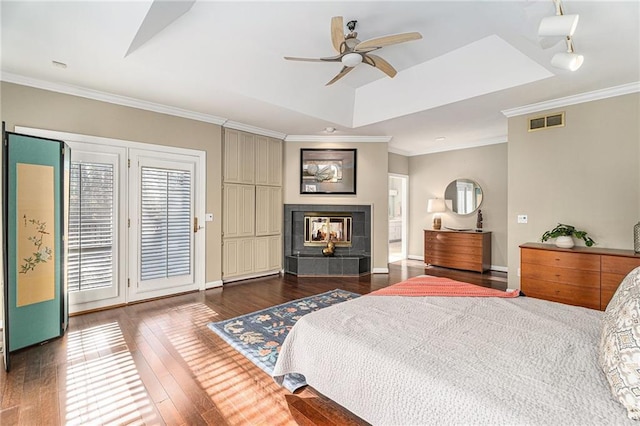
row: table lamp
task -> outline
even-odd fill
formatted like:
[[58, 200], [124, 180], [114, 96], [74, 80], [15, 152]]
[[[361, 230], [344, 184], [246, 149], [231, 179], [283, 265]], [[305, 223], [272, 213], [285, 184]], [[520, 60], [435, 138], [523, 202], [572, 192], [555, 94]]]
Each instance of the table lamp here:
[[430, 213], [434, 213], [433, 222], [433, 230], [440, 230], [442, 224], [441, 220], [440, 213], [446, 212], [446, 208], [445, 199], [428, 199], [427, 212]]

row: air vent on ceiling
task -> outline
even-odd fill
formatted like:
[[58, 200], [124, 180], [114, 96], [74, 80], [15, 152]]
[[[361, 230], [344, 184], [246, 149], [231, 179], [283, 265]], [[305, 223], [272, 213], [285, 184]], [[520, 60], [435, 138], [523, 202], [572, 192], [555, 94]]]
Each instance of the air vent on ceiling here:
[[565, 116], [563, 112], [545, 116], [529, 119], [529, 127], [528, 129], [530, 132], [549, 128], [559, 127], [563, 127], [565, 124]]

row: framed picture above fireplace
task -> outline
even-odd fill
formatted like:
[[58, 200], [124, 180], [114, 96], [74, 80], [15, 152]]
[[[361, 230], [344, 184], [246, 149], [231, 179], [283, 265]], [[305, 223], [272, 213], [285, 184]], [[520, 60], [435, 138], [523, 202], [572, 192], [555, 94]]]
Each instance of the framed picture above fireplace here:
[[357, 149], [301, 149], [300, 190], [300, 194], [356, 194], [357, 156]]

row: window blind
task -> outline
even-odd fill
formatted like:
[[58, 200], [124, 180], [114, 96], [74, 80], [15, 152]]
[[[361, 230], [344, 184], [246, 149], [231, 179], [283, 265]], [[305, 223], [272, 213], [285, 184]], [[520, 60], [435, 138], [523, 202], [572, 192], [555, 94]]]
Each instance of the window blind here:
[[142, 281], [191, 274], [191, 175], [189, 171], [163, 169], [148, 167], [141, 167], [141, 218], [140, 223], [141, 231], [140, 272]]
[[68, 283], [70, 292], [103, 288], [113, 286], [114, 202], [114, 168], [112, 164], [90, 163], [82, 163], [72, 162], [70, 176], [69, 230], [68, 231], [69, 245], [68, 272]]

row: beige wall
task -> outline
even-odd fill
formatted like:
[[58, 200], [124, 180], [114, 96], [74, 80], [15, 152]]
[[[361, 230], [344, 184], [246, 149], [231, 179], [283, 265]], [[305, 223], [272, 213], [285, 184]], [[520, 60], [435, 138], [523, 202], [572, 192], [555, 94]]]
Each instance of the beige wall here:
[[409, 157], [389, 152], [388, 155], [388, 172], [391, 173], [407, 175], [409, 174]]
[[[371, 204], [373, 222], [372, 249], [373, 269], [388, 268], [388, 220], [387, 216], [388, 190], [388, 148], [386, 143], [310, 143], [284, 142], [284, 194], [283, 198], [285, 204]], [[299, 190], [300, 174], [300, 148], [357, 148], [357, 182], [356, 195], [338, 195], [334, 196], [306, 195], [301, 195]]]
[[[568, 223], [588, 232], [601, 248], [633, 249], [633, 226], [640, 218], [640, 94], [636, 93], [623, 96], [574, 105], [557, 110], [551, 110], [527, 116], [509, 118], [508, 156], [509, 166], [508, 251], [509, 267], [509, 287], [519, 288], [518, 270], [520, 259], [518, 246], [523, 243], [539, 241], [542, 234], [559, 223]], [[526, 131], [528, 118], [565, 110], [566, 126], [533, 132]], [[517, 214], [528, 214], [528, 224], [516, 224]]]
[[[443, 198], [445, 189], [450, 182], [458, 178], [468, 178], [477, 182], [483, 188], [483, 199], [481, 207], [483, 215], [483, 229], [492, 232], [492, 266], [507, 267], [507, 143], [410, 157], [409, 158], [409, 256], [423, 258], [423, 230], [432, 228], [432, 215], [426, 212], [428, 198]], [[475, 228], [477, 214], [458, 215], [449, 211], [442, 214], [442, 225], [454, 228]]]
[[5, 121], [9, 131], [13, 131], [14, 126], [23, 126], [154, 144], [187, 148], [206, 151], [207, 167], [206, 211], [214, 214], [215, 221], [206, 224], [206, 265], [205, 282], [211, 282], [221, 280], [221, 187], [221, 126], [118, 105], [2, 82], [1, 119]]

